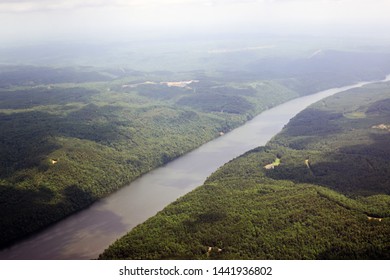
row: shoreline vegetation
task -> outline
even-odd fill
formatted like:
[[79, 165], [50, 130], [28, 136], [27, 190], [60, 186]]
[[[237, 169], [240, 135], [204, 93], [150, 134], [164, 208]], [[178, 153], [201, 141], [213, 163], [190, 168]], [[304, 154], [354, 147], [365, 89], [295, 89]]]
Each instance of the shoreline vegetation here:
[[[335, 95], [314, 104], [297, 115], [265, 146], [250, 151], [226, 164], [210, 176], [203, 185], [174, 202], [118, 240], [100, 255], [100, 259], [390, 259], [390, 252], [390, 162], [389, 133], [387, 126], [390, 115], [389, 82], [372, 84]], [[273, 161], [273, 168], [263, 168]], [[350, 118], [351, 114], [365, 117]]]
[[[275, 82], [265, 80], [259, 87], [246, 84], [231, 86], [214, 82], [209, 78], [203, 78], [196, 90], [200, 93], [194, 97], [194, 88], [189, 88], [186, 83], [160, 82], [156, 84], [141, 84], [134, 88], [125, 86], [126, 82], [121, 81], [103, 82], [65, 83], [32, 86], [26, 85], [10, 85], [0, 91], [1, 98], [0, 113], [2, 135], [1, 146], [0, 208], [4, 214], [1, 223], [0, 246], [4, 247], [21, 238], [88, 206], [97, 200], [128, 184], [143, 174], [176, 158], [237, 127], [266, 109], [296, 97], [296, 93]], [[216, 94], [209, 92], [215, 88]]]
[[[310, 62], [306, 59], [275, 64], [281, 69], [273, 68], [271, 72], [265, 71], [272, 61], [266, 60], [263, 65], [260, 60], [250, 66], [247, 71], [214, 71], [211, 75], [208, 71], [178, 72], [142, 72], [124, 68], [114, 69], [87, 67], [62, 67], [1, 65], [0, 70], [0, 129], [2, 133], [0, 139], [0, 209], [3, 214], [0, 224], [0, 247], [3, 248], [66, 217], [90, 205], [97, 200], [128, 184], [139, 176], [180, 156], [240, 125], [265, 110], [291, 99], [324, 89], [343, 85], [358, 81], [382, 77], [390, 70], [390, 65], [378, 65], [366, 71], [356, 71], [356, 65], [368, 63], [365, 59], [355, 63], [341, 75], [338, 71], [327, 75], [313, 71], [312, 65], [321, 65], [330, 59], [337, 64], [342, 64], [340, 53], [334, 52], [325, 53]], [[347, 61], [351, 60], [350, 54], [344, 54]], [[134, 88], [125, 85], [138, 84]]]

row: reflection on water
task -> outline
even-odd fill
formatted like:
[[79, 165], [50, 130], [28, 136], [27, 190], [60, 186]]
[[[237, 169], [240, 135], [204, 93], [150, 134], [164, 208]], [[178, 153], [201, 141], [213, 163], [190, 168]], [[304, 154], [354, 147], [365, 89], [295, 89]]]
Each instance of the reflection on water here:
[[323, 98], [344, 90], [364, 85], [366, 83], [360, 83], [355, 85], [321, 92], [313, 95], [296, 99], [266, 111], [244, 125], [214, 140], [160, 168], [154, 170], [106, 198], [95, 203], [90, 207], [59, 222], [11, 247], [0, 252], [0, 259], [90, 259], [95, 258], [114, 241], [135, 226], [155, 214], [171, 202], [202, 184], [209, 175], [223, 164], [253, 148], [266, 144], [294, 115], [309, 105]]

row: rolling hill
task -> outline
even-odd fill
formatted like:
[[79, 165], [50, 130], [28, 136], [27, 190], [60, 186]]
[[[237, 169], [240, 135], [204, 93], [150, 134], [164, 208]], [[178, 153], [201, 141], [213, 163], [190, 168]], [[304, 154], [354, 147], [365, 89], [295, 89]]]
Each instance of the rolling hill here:
[[390, 259], [390, 83], [378, 83], [338, 94], [314, 104], [294, 117], [284, 129], [265, 146], [250, 151], [226, 164], [208, 178], [204, 185], [177, 200], [117, 241], [101, 254], [100, 259]]

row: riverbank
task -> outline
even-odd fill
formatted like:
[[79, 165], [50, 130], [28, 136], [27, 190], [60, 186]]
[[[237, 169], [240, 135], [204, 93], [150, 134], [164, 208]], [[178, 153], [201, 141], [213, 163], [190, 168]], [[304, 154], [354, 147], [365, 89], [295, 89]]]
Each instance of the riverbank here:
[[[101, 259], [282, 259], [389, 259], [390, 212], [389, 205], [390, 154], [389, 131], [375, 128], [390, 117], [389, 83], [378, 83], [338, 94], [320, 101], [299, 113], [265, 146], [254, 149], [229, 162], [208, 177], [204, 184], [169, 205], [157, 214], [135, 228], [113, 244], [101, 255]], [[350, 119], [346, 113], [364, 112], [364, 118]], [[275, 161], [280, 158], [280, 165], [274, 168], [263, 168], [270, 162]]]
[[221, 165], [253, 148], [264, 144], [272, 137], [298, 112], [310, 104], [325, 97], [355, 86], [360, 86], [365, 83], [360, 83], [353, 86], [334, 89], [321, 92], [317, 94], [296, 99], [262, 113], [244, 125], [189, 153], [139, 178], [129, 186], [122, 189], [82, 211], [11, 247], [0, 252], [0, 258], [21, 259], [84, 259], [95, 258], [112, 242], [135, 226], [156, 213], [169, 203], [203, 183], [206, 178]]
[[[189, 87], [177, 87], [162, 83], [141, 85], [136, 88], [123, 88], [122, 84], [129, 84], [140, 77], [129, 76], [100, 81], [102, 74], [96, 73], [97, 82], [63, 83], [56, 80], [49, 84], [40, 84], [39, 76], [58, 72], [58, 68], [33, 68], [37, 80], [30, 83], [12, 86], [13, 78], [7, 88], [0, 88], [0, 144], [0, 210], [3, 214], [0, 224], [0, 248], [7, 246], [68, 216], [86, 208], [96, 201], [112, 193], [146, 173], [173, 160], [245, 122], [266, 108], [296, 97], [297, 93], [271, 81], [265, 81], [261, 86], [244, 83], [227, 84], [206, 76]], [[146, 81], [163, 79], [162, 74], [144, 74]], [[13, 77], [33, 70], [19, 67], [12, 73]], [[85, 73], [74, 70], [82, 78]], [[177, 79], [186, 82], [192, 79]], [[176, 81], [166, 77], [165, 81]]]

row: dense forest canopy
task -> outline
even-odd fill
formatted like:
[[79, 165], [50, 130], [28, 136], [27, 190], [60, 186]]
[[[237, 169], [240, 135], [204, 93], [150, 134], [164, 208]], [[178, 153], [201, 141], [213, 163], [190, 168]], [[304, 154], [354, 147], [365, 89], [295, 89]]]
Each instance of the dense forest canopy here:
[[[202, 68], [195, 68], [208, 59], [180, 53], [175, 61], [180, 60], [181, 69], [192, 65], [192, 71], [163, 70], [148, 67], [150, 60], [143, 63], [147, 71], [126, 67], [88, 67], [6, 64], [0, 66], [0, 209], [3, 214], [0, 224], [0, 247], [4, 246], [86, 207], [95, 201], [122, 187], [141, 175], [172, 160], [214, 138], [242, 124], [264, 110], [291, 99], [323, 89], [344, 85], [362, 80], [381, 79], [390, 71], [390, 55], [383, 53], [347, 53], [343, 51], [325, 51], [315, 56], [297, 56], [292, 60], [285, 57], [268, 58], [251, 51], [246, 58], [236, 53], [206, 53], [211, 62]], [[163, 63], [166, 57], [156, 57], [152, 64]], [[16, 50], [5, 57], [12, 59], [17, 57]], [[334, 71], [341, 67], [343, 73]]]
[[111, 245], [99, 258], [104, 259], [390, 259], [390, 114], [389, 105], [390, 83], [379, 83], [341, 93], [321, 101], [304, 110], [291, 120], [287, 126], [264, 147], [259, 147], [227, 163], [208, 178], [204, 185], [182, 197]]

